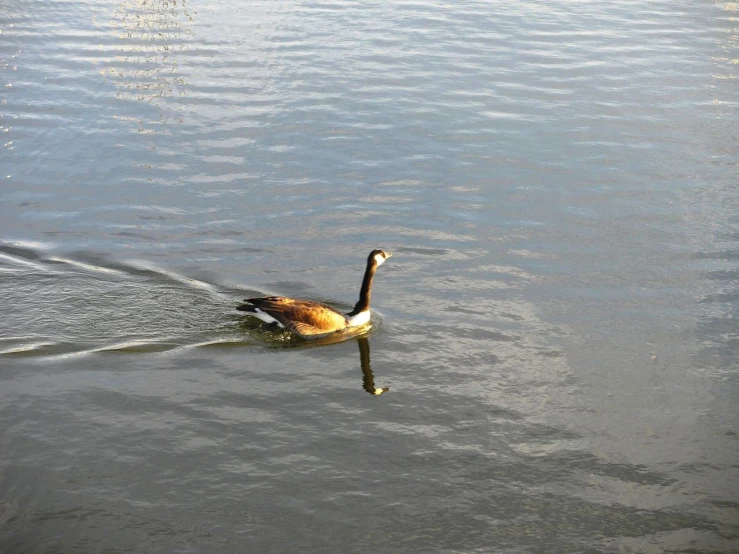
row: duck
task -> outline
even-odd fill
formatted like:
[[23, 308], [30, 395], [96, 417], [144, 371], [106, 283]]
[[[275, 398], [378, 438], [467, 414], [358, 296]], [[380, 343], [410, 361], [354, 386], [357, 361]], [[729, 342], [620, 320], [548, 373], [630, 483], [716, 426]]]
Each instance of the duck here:
[[358, 301], [350, 312], [344, 314], [330, 306], [317, 301], [277, 296], [269, 296], [245, 299], [236, 309], [282, 329], [286, 329], [299, 338], [308, 340], [321, 338], [333, 333], [366, 326], [370, 321], [370, 303], [373, 280], [376, 271], [392, 254], [376, 248], [368, 256]]

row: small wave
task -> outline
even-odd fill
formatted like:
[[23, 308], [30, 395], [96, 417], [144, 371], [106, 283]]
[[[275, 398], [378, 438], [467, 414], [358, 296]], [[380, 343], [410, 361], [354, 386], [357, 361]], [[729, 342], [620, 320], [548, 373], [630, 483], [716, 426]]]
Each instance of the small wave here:
[[123, 272], [119, 270], [91, 264], [71, 259], [53, 256], [46, 258], [46, 262], [66, 264], [88, 271], [99, 272], [114, 274], [123, 274]]

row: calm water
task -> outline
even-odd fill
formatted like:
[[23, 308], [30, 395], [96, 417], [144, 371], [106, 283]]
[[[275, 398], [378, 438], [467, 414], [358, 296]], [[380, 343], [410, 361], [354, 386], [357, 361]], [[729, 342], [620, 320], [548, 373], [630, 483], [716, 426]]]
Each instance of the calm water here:
[[[739, 552], [739, 131], [739, 7], [729, 1], [483, 2], [112, 0], [69, 1], [27, 0], [0, 3], [0, 553], [230, 552], [449, 553]], [[243, 297], [269, 293], [314, 298], [347, 307], [355, 303], [367, 252], [377, 246], [396, 254], [376, 275], [374, 329], [367, 340], [301, 348], [264, 334], [232, 309]]]

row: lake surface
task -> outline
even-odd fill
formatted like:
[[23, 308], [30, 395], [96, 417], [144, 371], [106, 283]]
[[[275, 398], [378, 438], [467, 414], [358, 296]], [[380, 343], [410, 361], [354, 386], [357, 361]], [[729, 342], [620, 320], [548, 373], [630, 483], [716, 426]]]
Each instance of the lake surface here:
[[[161, 0], [27, 1], [1, 2], [0, 8], [0, 553], [235, 552], [448, 553], [739, 552], [739, 6], [729, 1], [317, 2]], [[395, 254], [376, 274], [373, 328], [367, 340], [303, 346], [262, 330], [233, 308], [248, 295], [281, 294], [327, 301], [348, 309], [356, 300], [367, 253], [378, 246]]]

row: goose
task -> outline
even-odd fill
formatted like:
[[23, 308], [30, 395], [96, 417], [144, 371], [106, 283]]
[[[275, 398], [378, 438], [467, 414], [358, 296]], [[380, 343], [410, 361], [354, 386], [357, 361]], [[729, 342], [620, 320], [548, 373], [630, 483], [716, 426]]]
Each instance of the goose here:
[[250, 298], [236, 308], [267, 323], [275, 324], [280, 328], [286, 329], [303, 339], [316, 339], [338, 331], [364, 326], [370, 322], [370, 304], [372, 283], [376, 269], [393, 255], [375, 248], [368, 256], [366, 268], [360, 291], [359, 299], [353, 310], [345, 314], [325, 304], [316, 301], [277, 296]]

